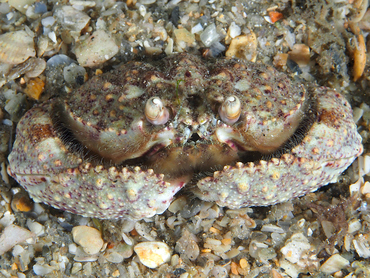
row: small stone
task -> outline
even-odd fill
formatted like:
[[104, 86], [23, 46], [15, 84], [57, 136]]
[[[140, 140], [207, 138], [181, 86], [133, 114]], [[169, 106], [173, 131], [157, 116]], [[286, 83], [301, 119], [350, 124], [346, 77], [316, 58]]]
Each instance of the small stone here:
[[327, 238], [330, 238], [334, 233], [336, 229], [335, 228], [332, 222], [326, 220], [322, 220], [324, 221], [321, 221], [321, 223], [324, 233]]
[[88, 254], [95, 254], [99, 252], [103, 246], [104, 242], [102, 238], [101, 237], [101, 233], [97, 229], [87, 226], [77, 226], [72, 229], [73, 240], [82, 247], [84, 251]]
[[338, 254], [335, 254], [333, 255], [321, 265], [320, 270], [325, 273], [330, 274], [338, 271], [345, 268], [346, 267], [350, 265], [349, 261]]
[[171, 256], [171, 251], [167, 244], [166, 244], [162, 242], [141, 242], [134, 247], [134, 250], [142, 264], [150, 268], [155, 268], [169, 261]]
[[78, 272], [82, 269], [82, 264], [78, 262], [79, 263], [74, 263], [72, 268], [71, 271], [72, 274], [76, 274]]
[[272, 232], [279, 233], [285, 233], [284, 229], [281, 228], [281, 227], [271, 224], [266, 224], [262, 226], [261, 231], [264, 232], [270, 232], [274, 233]]
[[30, 220], [32, 219], [27, 219], [27, 225], [31, 232], [32, 232], [36, 234], [36, 236], [40, 236], [44, 235], [45, 231], [45, 229], [43, 225], [35, 221]]
[[215, 43], [216, 42], [220, 41], [220, 36], [217, 31], [216, 26], [213, 22], [211, 25], [210, 25], [201, 33], [200, 38], [203, 44], [207, 47], [208, 47]]
[[287, 65], [288, 54], [284, 53], [279, 53], [275, 55], [273, 61], [273, 65], [277, 68], [282, 68]]
[[370, 182], [367, 181], [361, 186], [360, 190], [361, 194], [365, 195], [370, 193]]
[[171, 212], [175, 214], [176, 213], [180, 211], [186, 205], [187, 201], [186, 197], [184, 196], [180, 196], [172, 202], [168, 209]]
[[358, 234], [352, 242], [355, 249], [358, 255], [359, 256], [363, 258], [370, 258], [370, 244], [369, 235]]
[[292, 263], [298, 263], [304, 253], [305, 252], [309, 250], [311, 246], [308, 240], [303, 234], [304, 233], [295, 233], [297, 234], [293, 234], [291, 238], [287, 241], [286, 245], [280, 250], [285, 257], [285, 259], [291, 262]]
[[48, 265], [44, 265], [36, 264], [33, 266], [33, 270], [36, 275], [44, 276], [45, 275], [50, 273], [54, 270], [55, 270], [54, 268]]
[[361, 221], [359, 219], [355, 219], [351, 221], [348, 224], [348, 233], [354, 233], [360, 230], [362, 226]]
[[34, 205], [34, 204], [26, 193], [23, 192], [19, 192], [13, 196], [11, 203], [11, 207], [13, 211], [20, 212], [28, 212], [32, 210]]
[[238, 36], [231, 40], [230, 46], [229, 47], [225, 54], [226, 57], [233, 58], [245, 59], [249, 61], [255, 62], [256, 61], [257, 53], [257, 41], [256, 36], [254, 32], [251, 32], [250, 34]]
[[131, 257], [133, 253], [133, 246], [122, 243], [117, 243], [119, 244], [115, 244], [112, 248], [107, 248], [105, 253], [104, 256], [107, 260], [108, 261], [114, 263], [120, 263], [125, 259]]
[[187, 258], [192, 261], [195, 261], [199, 255], [200, 252], [199, 247], [196, 241], [196, 236], [188, 231], [189, 230], [184, 230], [183, 234], [179, 240], [177, 241], [175, 249], [176, 251], [177, 252], [183, 255]]
[[308, 66], [310, 59], [310, 49], [307, 45], [303, 44], [295, 44], [293, 47], [292, 51], [288, 52], [288, 57], [289, 59], [294, 61], [295, 62], [300, 66], [298, 67], [303, 67]]
[[230, 25], [227, 33], [232, 39], [240, 35], [241, 33], [241, 28], [234, 22], [233, 21]]
[[37, 0], [10, 0], [8, 1], [9, 5], [13, 7], [19, 11], [24, 14], [26, 13], [28, 7], [32, 5]]
[[83, 67], [78, 65], [74, 63], [71, 63], [71, 64], [63, 68], [63, 74], [65, 81], [69, 84], [67, 85], [75, 86], [79, 86], [83, 84], [87, 79], [87, 76], [86, 71]]
[[64, 29], [69, 30], [72, 34], [72, 36], [79, 36], [82, 30], [87, 26], [90, 21], [90, 17], [85, 13], [81, 11], [79, 11], [70, 6], [64, 6], [55, 11], [55, 15]]
[[179, 42], [184, 41], [187, 46], [191, 46], [195, 41], [195, 37], [194, 34], [190, 33], [187, 29], [183, 28], [179, 29], [175, 29], [174, 32], [174, 33], [176, 40], [176, 42]]

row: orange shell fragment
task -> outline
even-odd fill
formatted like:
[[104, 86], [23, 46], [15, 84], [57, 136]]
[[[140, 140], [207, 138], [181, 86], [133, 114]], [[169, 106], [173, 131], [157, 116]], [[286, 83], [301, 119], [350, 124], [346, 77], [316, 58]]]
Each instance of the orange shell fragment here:
[[274, 11], [270, 11], [269, 13], [269, 17], [270, 17], [272, 23], [274, 23], [283, 18], [283, 14], [279, 12]]

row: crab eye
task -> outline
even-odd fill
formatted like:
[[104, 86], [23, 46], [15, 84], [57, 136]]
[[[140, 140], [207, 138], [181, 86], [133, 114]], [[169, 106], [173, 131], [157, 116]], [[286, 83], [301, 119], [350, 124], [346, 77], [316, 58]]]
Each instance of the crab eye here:
[[239, 98], [235, 96], [229, 96], [222, 104], [219, 109], [219, 114], [223, 122], [224, 122], [228, 124], [232, 124], [236, 122], [239, 118], [241, 113], [241, 104]]
[[168, 121], [169, 117], [169, 113], [166, 107], [164, 107], [163, 103], [160, 98], [156, 97], [151, 97], [146, 103], [144, 112], [147, 120], [154, 125], [162, 125], [166, 123]]

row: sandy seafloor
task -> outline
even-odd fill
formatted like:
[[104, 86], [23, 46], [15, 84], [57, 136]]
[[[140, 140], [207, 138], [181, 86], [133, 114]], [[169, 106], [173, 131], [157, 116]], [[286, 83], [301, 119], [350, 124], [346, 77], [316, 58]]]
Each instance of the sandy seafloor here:
[[[11, 244], [12, 248], [0, 256], [0, 277], [274, 277], [370, 277], [370, 218], [368, 204], [370, 197], [365, 154], [361, 159], [360, 174], [357, 161], [336, 182], [298, 199], [268, 207], [258, 207], [229, 210], [210, 203], [202, 202], [188, 194], [178, 196], [170, 209], [162, 214], [136, 223], [122, 220], [102, 220], [81, 217], [29, 201], [19, 185], [6, 174], [7, 158], [15, 136], [15, 128], [21, 116], [33, 105], [72, 90], [86, 79], [133, 59], [145, 60], [154, 55], [188, 52], [199, 55], [221, 57], [229, 55], [273, 65], [289, 75], [301, 78], [304, 83], [328, 86], [341, 92], [351, 103], [364, 145], [364, 154], [368, 153], [369, 114], [369, 67], [366, 63], [370, 17], [367, 13], [368, 1], [354, 0], [308, 1], [230, 1], [206, 0], [183, 1], [128, 0], [123, 2], [113, 1], [70, 1], [0, 0], [0, 85], [0, 143], [1, 183], [0, 229], [3, 233], [0, 242], [1, 254], [5, 242], [12, 243], [13, 237], [4, 237], [6, 227], [14, 225], [16, 238], [21, 226], [35, 234], [28, 240]], [[163, 241], [171, 252], [170, 260], [154, 268], [144, 266], [132, 248], [137, 244], [146, 241]], [[72, 237], [72, 228], [83, 225], [94, 227], [101, 232], [103, 247], [97, 254], [87, 254]], [[77, 66], [72, 71], [79, 79], [63, 73], [64, 66], [60, 60], [44, 63], [58, 54], [66, 54]], [[242, 45], [232, 46], [238, 39], [243, 41]], [[88, 40], [93, 33], [96, 39]]]

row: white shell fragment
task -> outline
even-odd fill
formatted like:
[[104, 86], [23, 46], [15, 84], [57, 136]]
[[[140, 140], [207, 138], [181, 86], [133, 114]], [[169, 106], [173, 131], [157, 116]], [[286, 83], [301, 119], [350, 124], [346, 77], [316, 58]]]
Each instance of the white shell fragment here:
[[82, 29], [83, 29], [87, 26], [90, 21], [90, 17], [85, 13], [81, 11], [79, 11], [70, 6], [63, 6], [62, 8], [58, 9], [55, 11], [55, 15], [60, 22], [63, 28], [64, 28], [70, 31], [72, 36], [79, 36]]
[[10, 0], [8, 1], [9, 5], [13, 7], [19, 11], [24, 14], [26, 13], [28, 7], [32, 5], [37, 0]]
[[113, 57], [117, 53], [119, 49], [114, 40], [109, 34], [102, 30], [97, 30], [91, 36], [86, 39], [81, 41], [76, 45], [75, 52], [78, 61], [81, 66], [88, 67], [94, 67], [99, 65], [103, 63]]
[[52, 267], [51, 266], [46, 264], [46, 265], [35, 264], [32, 268], [36, 275], [41, 276], [46, 275], [50, 273], [54, 270], [56, 269]]
[[44, 59], [40, 58], [36, 58], [32, 57], [33, 58], [30, 58], [25, 62], [14, 67], [13, 68], [9, 73], [7, 77], [8, 81], [13, 80], [25, 74], [27, 78], [32, 78], [37, 77], [44, 71], [46, 67], [46, 63]]
[[349, 261], [338, 254], [333, 254], [329, 259], [324, 262], [320, 268], [321, 271], [325, 273], [330, 274], [338, 271], [345, 268], [345, 267], [349, 266]]
[[142, 264], [150, 268], [155, 268], [170, 260], [171, 255], [171, 251], [167, 244], [166, 244], [162, 242], [141, 242], [134, 247], [134, 250]]
[[366, 236], [363, 236], [365, 235], [361, 234], [357, 236], [356, 237], [353, 241], [353, 244], [356, 251], [359, 256], [363, 258], [370, 258], [370, 242], [368, 238], [370, 237]]
[[285, 257], [285, 259], [291, 262], [292, 263], [298, 263], [301, 259], [304, 253], [308, 251], [311, 247], [311, 246], [308, 240], [303, 234], [304, 233], [295, 233], [297, 234], [293, 234], [291, 238], [289, 239], [287, 244], [280, 250]]
[[284, 229], [281, 228], [281, 227], [271, 224], [266, 224], [262, 226], [261, 231], [264, 232], [281, 233], [285, 233]]
[[10, 32], [0, 35], [0, 62], [16, 65], [24, 62], [30, 57], [34, 57], [36, 54], [33, 38], [30, 34], [25, 31], [21, 30], [21, 31]]
[[241, 28], [234, 22], [232, 22], [229, 27], [228, 31], [228, 35], [232, 38], [234, 38], [240, 35], [241, 33]]
[[103, 246], [104, 242], [102, 238], [101, 237], [101, 233], [97, 229], [87, 226], [77, 226], [72, 229], [73, 241], [80, 245], [87, 254], [95, 254], [99, 252]]
[[35, 237], [35, 234], [24, 228], [11, 224], [4, 229], [0, 237], [0, 255], [2, 255], [16, 245], [32, 237]]

